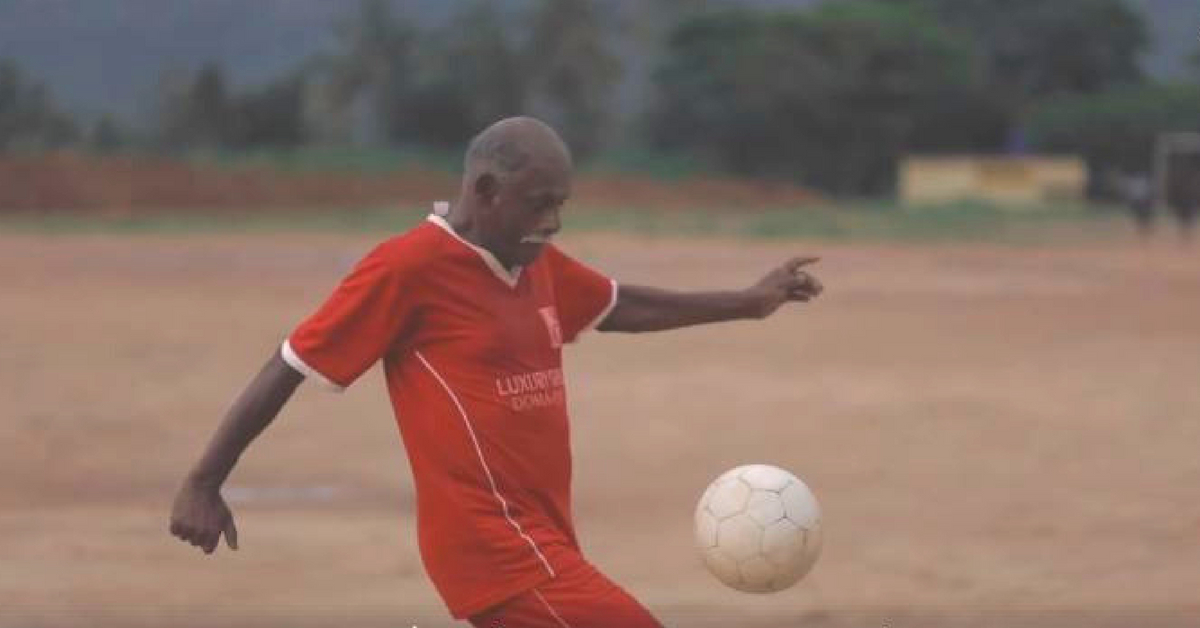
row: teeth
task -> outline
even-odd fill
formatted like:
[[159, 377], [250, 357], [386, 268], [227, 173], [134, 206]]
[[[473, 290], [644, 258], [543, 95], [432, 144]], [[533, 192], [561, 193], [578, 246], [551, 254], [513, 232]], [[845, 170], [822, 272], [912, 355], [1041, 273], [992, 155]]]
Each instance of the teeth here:
[[522, 237], [521, 241], [522, 243], [541, 244], [545, 244], [550, 242], [550, 238], [545, 236], [533, 235]]

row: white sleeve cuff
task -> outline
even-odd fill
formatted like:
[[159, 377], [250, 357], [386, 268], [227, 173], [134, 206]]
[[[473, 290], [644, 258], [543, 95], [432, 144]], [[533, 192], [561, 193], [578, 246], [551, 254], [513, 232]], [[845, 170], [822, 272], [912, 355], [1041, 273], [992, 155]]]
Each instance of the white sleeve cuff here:
[[345, 387], [339, 385], [326, 377], [303, 361], [294, 350], [290, 344], [290, 339], [286, 339], [281, 348], [281, 353], [284, 360], [287, 364], [307, 378], [314, 380], [328, 390], [339, 393], [344, 391]]
[[610, 280], [611, 286], [611, 294], [609, 302], [604, 308], [589, 324], [582, 328], [576, 336], [576, 341], [582, 333], [596, 329], [608, 316], [616, 306], [619, 292], [619, 284], [614, 280]]

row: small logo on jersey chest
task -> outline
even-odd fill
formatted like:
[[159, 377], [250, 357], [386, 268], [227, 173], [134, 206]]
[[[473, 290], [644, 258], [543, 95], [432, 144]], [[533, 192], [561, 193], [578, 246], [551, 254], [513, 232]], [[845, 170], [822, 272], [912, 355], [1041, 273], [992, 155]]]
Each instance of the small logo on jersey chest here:
[[552, 348], [558, 349], [562, 347], [563, 339], [561, 327], [557, 315], [556, 308], [552, 306], [540, 308], [538, 311], [546, 327]]

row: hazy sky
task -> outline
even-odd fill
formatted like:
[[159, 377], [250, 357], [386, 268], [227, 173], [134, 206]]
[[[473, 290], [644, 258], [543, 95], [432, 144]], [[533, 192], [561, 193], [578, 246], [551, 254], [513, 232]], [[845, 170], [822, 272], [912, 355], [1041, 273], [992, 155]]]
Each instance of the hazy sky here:
[[[221, 61], [234, 83], [259, 83], [289, 70], [316, 51], [329, 48], [333, 40], [331, 26], [341, 14], [355, 9], [357, 2], [317, 0], [0, 0], [0, 57], [12, 57], [28, 72], [48, 84], [57, 98], [75, 112], [90, 117], [109, 110], [134, 120], [152, 112], [158, 81], [170, 69], [191, 69], [208, 60]], [[1200, 7], [1195, 0], [1129, 0], [1148, 11], [1152, 30], [1160, 45], [1158, 51], [1147, 59], [1147, 67], [1159, 75], [1177, 75], [1185, 70], [1183, 54], [1200, 46]], [[437, 21], [462, 4], [451, 0], [396, 0], [396, 7], [420, 21]], [[755, 4], [785, 5], [810, 4], [814, 0], [755, 0]], [[510, 0], [499, 4], [512, 7], [525, 4], [524, 0]]]

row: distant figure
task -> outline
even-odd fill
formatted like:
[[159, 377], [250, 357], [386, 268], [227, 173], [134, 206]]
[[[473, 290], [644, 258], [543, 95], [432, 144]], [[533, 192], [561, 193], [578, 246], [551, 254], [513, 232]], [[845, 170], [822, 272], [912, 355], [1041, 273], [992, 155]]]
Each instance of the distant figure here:
[[1133, 216], [1140, 236], [1144, 239], [1149, 238], [1153, 230], [1154, 208], [1152, 189], [1149, 175], [1145, 173], [1136, 173], [1132, 175], [1121, 176], [1119, 180], [1120, 191]]

